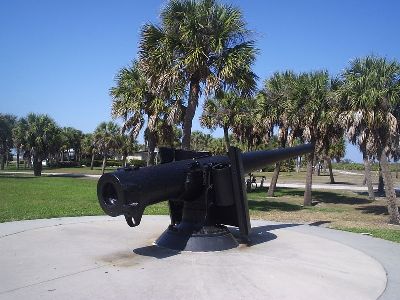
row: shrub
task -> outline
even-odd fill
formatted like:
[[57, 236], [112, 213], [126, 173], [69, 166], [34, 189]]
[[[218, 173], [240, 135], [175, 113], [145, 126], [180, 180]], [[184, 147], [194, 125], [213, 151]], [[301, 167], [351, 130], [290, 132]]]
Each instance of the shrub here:
[[67, 161], [61, 162], [63, 161], [59, 161], [57, 162], [53, 162], [48, 164], [49, 167], [56, 168], [68, 168], [79, 167], [80, 165], [80, 163], [75, 161]]
[[142, 160], [132, 159], [131, 158], [128, 162], [129, 165], [134, 166], [142, 167], [146, 166], [146, 162]]

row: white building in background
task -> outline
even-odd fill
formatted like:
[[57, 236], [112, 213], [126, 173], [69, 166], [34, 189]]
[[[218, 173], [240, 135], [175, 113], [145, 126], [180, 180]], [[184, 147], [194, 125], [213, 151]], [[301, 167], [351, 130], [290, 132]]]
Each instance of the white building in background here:
[[[131, 155], [127, 156], [127, 161], [132, 160], [138, 160], [145, 161], [146, 163], [148, 156], [148, 151], [146, 150], [142, 150], [144, 151], [139, 151], [134, 153]], [[158, 158], [159, 149], [157, 148], [155, 148], [155, 156], [156, 164], [158, 163], [159, 157]]]

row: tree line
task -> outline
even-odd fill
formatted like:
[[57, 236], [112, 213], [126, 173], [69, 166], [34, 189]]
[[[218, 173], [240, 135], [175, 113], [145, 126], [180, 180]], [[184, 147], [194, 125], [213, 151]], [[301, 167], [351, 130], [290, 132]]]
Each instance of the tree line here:
[[[205, 100], [200, 121], [205, 128], [223, 128], [225, 149], [230, 145], [229, 132], [233, 133], [248, 150], [267, 142], [277, 132], [280, 148], [299, 143], [309, 142], [315, 144], [315, 151], [307, 156], [307, 172], [304, 205], [311, 205], [312, 168], [325, 160], [331, 170], [331, 159], [343, 156], [345, 139], [358, 146], [364, 157], [365, 173], [370, 198], [374, 199], [369, 165], [372, 158], [379, 161], [387, 199], [391, 223], [399, 224], [400, 220], [393, 183], [388, 166], [388, 158], [397, 160], [399, 149], [400, 86], [399, 82], [400, 68], [399, 63], [382, 57], [370, 56], [354, 59], [338, 77], [332, 78], [326, 70], [298, 73], [290, 71], [277, 72], [265, 81], [262, 90], [257, 90], [257, 75], [251, 70], [258, 52], [255, 46], [254, 35], [248, 30], [240, 9], [230, 5], [211, 0], [192, 1], [188, 0], [170, 0], [161, 11], [159, 23], [143, 25], [140, 31], [138, 58], [117, 73], [115, 86], [109, 91], [113, 99], [112, 116], [123, 120], [123, 130], [135, 138], [144, 126], [152, 158], [160, 135], [167, 135], [172, 132], [172, 126], [180, 125], [182, 129], [182, 149], [191, 149], [192, 120], [198, 107], [200, 95], [204, 96]], [[275, 168], [268, 194], [273, 195], [280, 168], [279, 162]], [[331, 183], [335, 179], [331, 171]]]
[[95, 157], [101, 157], [102, 161], [102, 168], [103, 174], [106, 164], [106, 159], [113, 156], [122, 155], [122, 165], [124, 165], [128, 154], [138, 150], [139, 146], [136, 141], [132, 141], [128, 136], [121, 133], [120, 126], [114, 122], [101, 122], [97, 127], [93, 133], [84, 134], [81, 130], [76, 129], [72, 127], [60, 127], [49, 115], [29, 113], [26, 117], [17, 118], [16, 116], [8, 114], [0, 114], [0, 167], [3, 171], [6, 165], [12, 160], [13, 155], [11, 151], [14, 148], [16, 155], [16, 168], [19, 169], [21, 158], [24, 162], [24, 167], [33, 168], [34, 176], [40, 176], [42, 171], [42, 162], [44, 161], [51, 166], [80, 166], [82, 162], [89, 162], [92, 170], [93, 168]]

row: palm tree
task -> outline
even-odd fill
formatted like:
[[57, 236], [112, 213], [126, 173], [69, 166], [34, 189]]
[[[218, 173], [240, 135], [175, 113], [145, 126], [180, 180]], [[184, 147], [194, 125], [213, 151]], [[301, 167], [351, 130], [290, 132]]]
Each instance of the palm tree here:
[[267, 144], [272, 134], [272, 127], [269, 122], [270, 120], [265, 118], [260, 110], [261, 105], [260, 104], [261, 93], [257, 93], [259, 94], [254, 98], [248, 98], [246, 101], [246, 110], [244, 114], [239, 118], [237, 118], [236, 122], [232, 125], [233, 136], [241, 146], [243, 151], [250, 151], [254, 149], [259, 149], [259, 147], [263, 147], [260, 149], [265, 149], [266, 142]]
[[399, 125], [397, 117], [398, 109], [400, 102], [400, 64], [395, 61], [389, 61], [384, 58], [373, 56], [368, 56], [364, 58], [359, 58], [352, 61], [342, 74], [344, 82], [340, 90], [342, 110], [341, 119], [343, 125], [351, 142], [359, 145], [362, 151], [367, 155], [374, 156], [379, 160], [385, 185], [386, 196], [388, 204], [389, 222], [395, 224], [400, 224], [400, 215], [396, 201], [396, 197], [391, 174], [389, 170], [388, 160], [387, 156], [392, 154], [398, 148], [399, 142]]
[[16, 118], [14, 115], [6, 114], [0, 114], [0, 148], [1, 170], [3, 170], [6, 163], [7, 162], [8, 164], [8, 156], [13, 143], [13, 133], [12, 135], [13, 128], [16, 122]]
[[25, 134], [27, 130], [27, 122], [25, 118], [20, 118], [16, 123], [12, 131], [14, 146], [16, 150], [17, 160], [17, 169], [19, 169], [21, 151], [24, 151], [26, 143], [25, 138]]
[[191, 135], [191, 141], [192, 149], [196, 151], [210, 151], [211, 148], [211, 144], [213, 140], [213, 137], [209, 134], [204, 133], [200, 131], [193, 131]]
[[[343, 134], [340, 138], [338, 135], [334, 135], [332, 140], [328, 143], [327, 143], [323, 145], [327, 145], [325, 152], [325, 159], [328, 166], [330, 178], [330, 183], [334, 185], [335, 181], [332, 169], [332, 161], [334, 158], [337, 162], [338, 161], [345, 156], [346, 147], [345, 140]], [[331, 134], [327, 133], [327, 137], [331, 136], [329, 135]]]
[[90, 169], [93, 170], [94, 162], [96, 151], [95, 143], [93, 138], [93, 134], [89, 133], [88, 134], [84, 134], [82, 139], [81, 142], [81, 154], [82, 154], [86, 157], [91, 157], [91, 160]]
[[110, 122], [101, 122], [97, 127], [94, 132], [93, 137], [95, 145], [97, 151], [103, 155], [102, 173], [103, 175], [105, 170], [106, 164], [106, 160], [111, 151], [118, 149], [120, 146], [120, 141], [119, 137], [120, 131], [120, 127], [116, 123]]
[[112, 114], [113, 118], [122, 117], [124, 124], [121, 131], [124, 133], [128, 131], [130, 136], [134, 141], [143, 127], [147, 117], [147, 127], [145, 132], [145, 136], [148, 147], [148, 165], [153, 165], [155, 157], [155, 149], [157, 142], [157, 128], [158, 124], [162, 118], [168, 120], [168, 125], [179, 123], [181, 119], [182, 111], [181, 99], [176, 95], [180, 94], [177, 87], [171, 93], [165, 90], [156, 97], [156, 94], [150, 91], [143, 73], [139, 67], [138, 61], [133, 61], [132, 65], [119, 71], [116, 77], [116, 86], [110, 89], [110, 94], [113, 98], [112, 109]]
[[210, 98], [206, 100], [204, 104], [203, 113], [200, 118], [201, 126], [214, 130], [218, 127], [222, 127], [224, 134], [224, 139], [226, 151], [229, 151], [230, 144], [229, 135], [229, 130], [235, 125], [233, 124], [241, 123], [241, 119], [245, 118], [248, 111], [247, 99], [241, 97], [233, 92], [218, 92], [215, 98]]
[[26, 146], [30, 151], [33, 160], [34, 176], [41, 176], [42, 166], [42, 161], [48, 158], [50, 154], [54, 154], [59, 145], [58, 137], [61, 130], [57, 125], [53, 119], [46, 115], [38, 115], [31, 113], [26, 117], [27, 125], [27, 129], [25, 137], [26, 142]]
[[250, 70], [255, 58], [256, 52], [253, 41], [249, 39], [251, 31], [247, 30], [240, 10], [232, 6], [221, 4], [213, 0], [202, 0], [198, 1], [186, 0], [170, 0], [161, 13], [161, 22], [159, 26], [151, 24], [144, 25], [141, 32], [140, 51], [141, 65], [153, 89], [158, 91], [174, 85], [178, 82], [183, 82], [188, 88], [189, 95], [183, 122], [183, 132], [182, 145], [183, 149], [190, 149], [190, 141], [192, 122], [195, 113], [202, 88], [208, 93], [224, 86], [240, 91], [241, 96], [249, 95], [256, 89], [256, 75]]
[[223, 138], [213, 138], [211, 141], [208, 151], [209, 151], [214, 155], [219, 155], [226, 154], [225, 142]]
[[295, 137], [299, 137], [304, 141], [313, 143], [315, 147], [314, 153], [307, 154], [307, 170], [306, 183], [304, 195], [304, 206], [310, 206], [312, 201], [311, 196], [313, 165], [315, 154], [321, 153], [327, 132], [332, 120], [328, 113], [332, 110], [332, 103], [328, 96], [330, 85], [329, 74], [325, 71], [317, 71], [313, 72], [300, 74], [295, 80], [294, 85], [292, 99], [296, 99], [296, 103], [295, 107], [296, 113], [291, 121], [291, 131], [289, 134], [289, 142]]
[[[259, 111], [266, 127], [267, 132], [272, 132], [273, 127], [276, 126], [279, 128], [278, 135], [278, 142], [280, 147], [285, 148], [287, 142], [289, 129], [291, 126], [291, 121], [292, 115], [298, 113], [295, 109], [295, 100], [292, 98], [295, 76], [294, 72], [289, 71], [281, 73], [276, 73], [269, 79], [265, 81], [264, 88], [259, 95], [258, 108]], [[275, 164], [274, 171], [268, 191], [267, 196], [273, 197], [280, 170], [281, 162]]]

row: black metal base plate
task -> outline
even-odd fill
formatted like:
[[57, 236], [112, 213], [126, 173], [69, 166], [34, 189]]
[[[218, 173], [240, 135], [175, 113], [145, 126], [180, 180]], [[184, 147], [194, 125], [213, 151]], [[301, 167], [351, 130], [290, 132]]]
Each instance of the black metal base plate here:
[[205, 252], [214, 251], [222, 251], [238, 247], [239, 244], [229, 230], [224, 226], [204, 226], [199, 229], [192, 226], [188, 226], [188, 224], [181, 224], [177, 226], [170, 225], [166, 231], [156, 240], [155, 244], [161, 247], [179, 251]]

